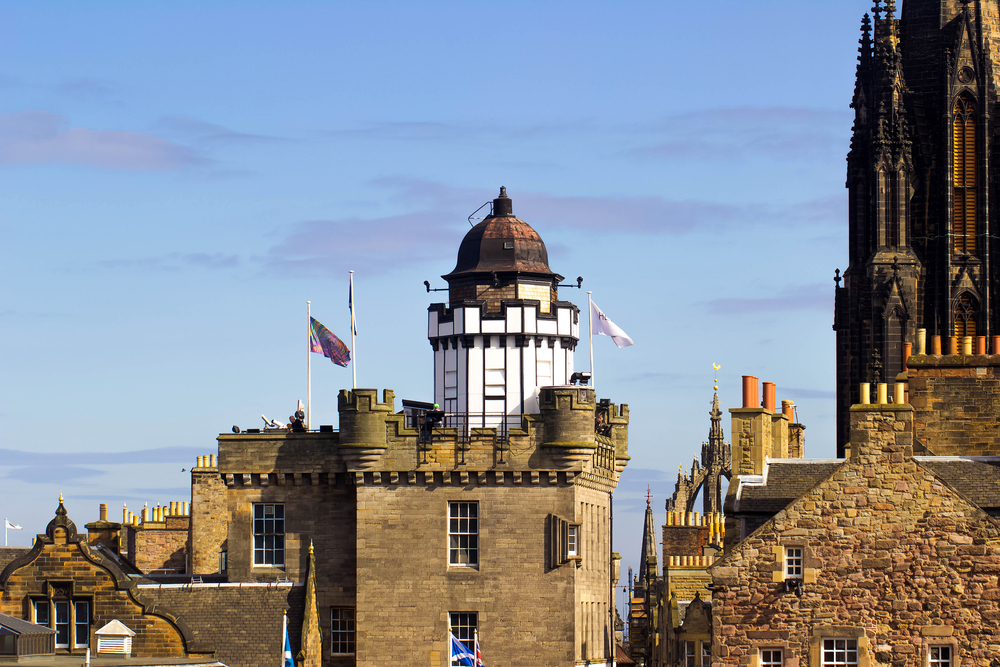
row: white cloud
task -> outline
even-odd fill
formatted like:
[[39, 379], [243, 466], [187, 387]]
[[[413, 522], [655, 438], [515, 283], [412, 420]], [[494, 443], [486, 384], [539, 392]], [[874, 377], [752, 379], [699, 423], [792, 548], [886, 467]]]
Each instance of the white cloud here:
[[108, 169], [138, 171], [183, 169], [206, 162], [189, 148], [152, 135], [120, 130], [95, 130], [79, 127], [71, 127], [64, 116], [41, 110], [33, 110], [9, 114], [0, 114], [0, 164], [78, 164]]

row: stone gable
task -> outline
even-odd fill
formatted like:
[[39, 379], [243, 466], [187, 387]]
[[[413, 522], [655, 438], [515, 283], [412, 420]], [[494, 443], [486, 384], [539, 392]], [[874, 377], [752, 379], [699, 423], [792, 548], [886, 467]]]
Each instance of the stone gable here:
[[[1000, 643], [1000, 595], [996, 595], [1000, 565], [1000, 524], [912, 457], [912, 409], [909, 405], [852, 407], [852, 456], [827, 478], [760, 527], [714, 567], [713, 625], [715, 665], [751, 665], [762, 647], [783, 648], [788, 665], [812, 665], [818, 658], [822, 638], [857, 638], [863, 664], [925, 665], [925, 649], [932, 644], [950, 645], [956, 653], [956, 664], [989, 665]], [[785, 583], [784, 554], [787, 547], [803, 549], [801, 596]]]

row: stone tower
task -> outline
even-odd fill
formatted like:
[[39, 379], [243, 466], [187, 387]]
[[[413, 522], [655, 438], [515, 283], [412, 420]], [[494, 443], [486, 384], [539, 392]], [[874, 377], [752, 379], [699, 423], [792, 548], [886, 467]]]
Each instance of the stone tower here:
[[573, 371], [574, 351], [579, 339], [579, 309], [571, 303], [558, 300], [557, 285], [564, 278], [549, 269], [546, 247], [539, 235], [528, 224], [514, 216], [506, 189], [501, 187], [500, 196], [493, 200], [491, 214], [469, 231], [460, 246], [454, 271], [442, 277], [449, 283], [449, 304], [432, 304], [429, 308], [429, 339], [434, 351], [434, 397], [448, 415], [469, 415], [467, 427], [505, 427], [520, 423], [522, 413], [539, 413], [538, 387], [568, 384]]
[[834, 325], [837, 336], [838, 455], [842, 457], [849, 438], [849, 407], [859, 401], [859, 383], [873, 381], [892, 382], [903, 369], [903, 341], [914, 339], [918, 327], [942, 338], [996, 334], [998, 308], [990, 288], [997, 275], [990, 257], [997, 246], [990, 231], [995, 216], [991, 210], [991, 155], [997, 141], [991, 121], [996, 112], [999, 69], [994, 62], [1000, 52], [1000, 10], [997, 0], [906, 0], [897, 19], [894, 0], [876, 0], [871, 15], [863, 17], [853, 104], [855, 117], [845, 185], [849, 191], [849, 268], [837, 278]]

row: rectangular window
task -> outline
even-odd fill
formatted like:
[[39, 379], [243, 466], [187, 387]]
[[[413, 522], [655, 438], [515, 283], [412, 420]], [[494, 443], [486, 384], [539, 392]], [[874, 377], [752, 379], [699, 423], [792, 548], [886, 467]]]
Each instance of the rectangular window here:
[[567, 556], [574, 557], [578, 555], [578, 537], [579, 525], [569, 525], [567, 531]]
[[284, 508], [283, 504], [262, 504], [254, 504], [253, 538], [254, 542], [254, 566], [285, 566], [285, 550], [284, 539], [285, 535]]
[[85, 647], [89, 645], [90, 611], [90, 603], [87, 601], [76, 601], [73, 603], [74, 609], [74, 645], [77, 647]]
[[331, 611], [332, 621], [332, 653], [337, 654], [355, 654], [355, 609], [351, 607], [332, 607]]
[[38, 601], [34, 603], [34, 618], [33, 622], [46, 627], [50, 627], [50, 603], [47, 601]]
[[69, 647], [70, 635], [70, 603], [66, 601], [54, 602], [55, 612], [55, 621], [54, 628], [56, 631], [56, 647]]
[[696, 641], [683, 641], [683, 665], [686, 667], [696, 667]]
[[463, 642], [470, 651], [474, 651], [475, 632], [478, 626], [478, 615], [474, 612], [450, 612], [450, 626], [451, 632], [458, 639]]
[[781, 667], [783, 664], [783, 649], [775, 649], [761, 649], [760, 654], [760, 667]]
[[701, 663], [702, 667], [709, 667], [711, 664], [712, 654], [710, 641], [701, 641], [702, 655], [702, 661]]
[[856, 639], [823, 639], [823, 650], [822, 663], [823, 667], [858, 667], [858, 648]]
[[928, 667], [952, 667], [952, 648], [949, 646], [930, 646]]
[[801, 579], [803, 575], [803, 549], [799, 547], [786, 547], [785, 552], [785, 579]]
[[449, 565], [474, 566], [478, 565], [478, 502], [449, 502]]

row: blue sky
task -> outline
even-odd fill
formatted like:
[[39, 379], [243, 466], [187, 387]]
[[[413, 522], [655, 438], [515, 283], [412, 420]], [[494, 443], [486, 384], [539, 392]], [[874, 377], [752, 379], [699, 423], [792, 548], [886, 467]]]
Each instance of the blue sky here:
[[[356, 271], [358, 385], [394, 389], [398, 398], [430, 399], [433, 360], [426, 336], [426, 307], [441, 296], [424, 292], [423, 280], [442, 288], [473, 211], [506, 185], [515, 211], [547, 241], [552, 269], [585, 285], [559, 294], [585, 308], [587, 292], [637, 343], [619, 351], [607, 337], [594, 341], [597, 394], [631, 406], [630, 463], [615, 498], [616, 549], [635, 567], [648, 484], [659, 524], [680, 463], [687, 467], [707, 436], [714, 362], [718, 364], [723, 409], [739, 406], [741, 374], [778, 384], [778, 398], [797, 402], [810, 457], [834, 455], [833, 271], [846, 268], [845, 164], [859, 24], [870, 3], [727, 0], [709, 2], [292, 2], [6, 3], [0, 10], [0, 418], [0, 512], [26, 528], [10, 535], [11, 544], [27, 544], [49, 521], [61, 490], [77, 526], [96, 518], [98, 502], [108, 502], [112, 512], [190, 498], [187, 473], [197, 455], [214, 452], [217, 433], [259, 425], [260, 413], [284, 419], [306, 392], [305, 303], [332, 331], [347, 334], [347, 270]], [[313, 423], [336, 423], [336, 391], [350, 385], [350, 373], [317, 357], [313, 370]], [[580, 346], [577, 367], [586, 370], [587, 347]]]

